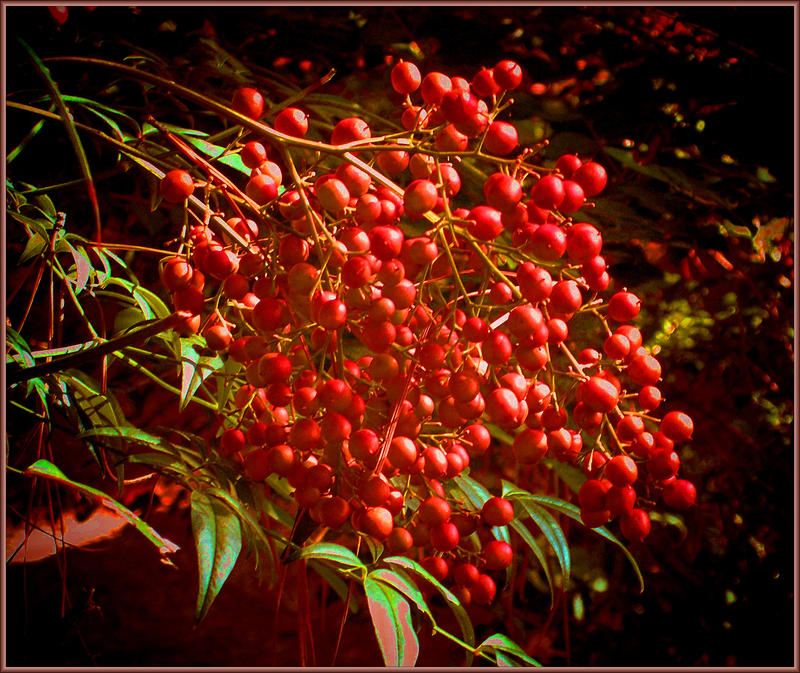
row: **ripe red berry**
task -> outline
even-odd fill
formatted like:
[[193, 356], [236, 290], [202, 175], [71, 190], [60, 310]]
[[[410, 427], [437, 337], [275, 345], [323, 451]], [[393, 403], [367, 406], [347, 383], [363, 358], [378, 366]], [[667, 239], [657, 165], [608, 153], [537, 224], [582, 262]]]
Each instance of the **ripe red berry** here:
[[496, 64], [492, 70], [493, 79], [500, 88], [506, 90], [512, 90], [516, 88], [521, 84], [523, 76], [522, 69], [516, 62], [509, 60], [502, 60]]
[[502, 570], [510, 566], [513, 559], [513, 550], [510, 544], [502, 540], [492, 540], [482, 547], [481, 556], [487, 569], [492, 570]]
[[438, 72], [432, 72], [425, 75], [421, 82], [421, 95], [424, 101], [429, 105], [438, 105], [441, 101], [444, 94], [448, 91], [452, 89], [452, 82], [450, 78], [443, 74]]
[[420, 87], [422, 79], [419, 69], [415, 64], [401, 60], [391, 70], [390, 77], [392, 86], [397, 93], [402, 94], [408, 94], [413, 92]]
[[267, 151], [262, 143], [255, 141], [250, 141], [244, 145], [241, 151], [240, 156], [245, 166], [252, 169], [256, 168], [262, 164], [267, 160]]
[[484, 148], [488, 153], [499, 156], [504, 156], [512, 152], [518, 146], [518, 134], [516, 129], [511, 123], [500, 121], [493, 121], [489, 126], [484, 139]]
[[257, 119], [262, 115], [264, 108], [264, 101], [263, 96], [255, 89], [246, 87], [238, 89], [234, 94], [231, 107], [238, 112], [253, 119]]
[[661, 422], [660, 431], [668, 438], [674, 441], [684, 441], [691, 438], [693, 431], [693, 422], [690, 416], [682, 412], [676, 411], [670, 411], [664, 417]]
[[675, 509], [682, 510], [690, 508], [696, 502], [696, 490], [694, 485], [687, 480], [681, 479], [676, 479], [665, 485], [662, 494], [662, 498], [667, 505]]
[[582, 187], [586, 197], [593, 197], [600, 193], [605, 187], [607, 183], [607, 174], [603, 166], [595, 162], [587, 162], [580, 166], [572, 175], [572, 179]]
[[384, 507], [366, 507], [360, 517], [360, 530], [375, 538], [380, 541], [385, 541], [391, 533], [394, 526], [393, 516], [389, 510]]
[[570, 179], [577, 170], [583, 163], [581, 159], [575, 155], [570, 154], [566, 154], [559, 157], [556, 162], [556, 168], [562, 175], [566, 179]]
[[605, 466], [604, 473], [605, 477], [614, 485], [620, 487], [633, 484], [637, 480], [638, 474], [638, 469], [635, 462], [629, 456], [621, 455], [613, 457]]
[[305, 136], [309, 127], [308, 118], [305, 112], [297, 108], [291, 107], [282, 109], [275, 118], [273, 125], [275, 129], [279, 132], [289, 136], [301, 138]]
[[548, 449], [547, 438], [544, 432], [538, 430], [526, 428], [515, 437], [513, 444], [513, 452], [518, 462], [522, 465], [532, 465], [540, 461], [547, 453]]
[[460, 535], [457, 527], [451, 522], [447, 521], [440, 524], [431, 526], [430, 533], [430, 539], [432, 547], [436, 550], [442, 552], [447, 552], [455, 549], [458, 545], [460, 539]]
[[593, 225], [581, 222], [573, 225], [567, 232], [567, 253], [570, 259], [579, 264], [584, 264], [597, 257], [600, 253], [603, 242], [601, 233]]
[[348, 117], [337, 123], [332, 132], [331, 141], [331, 145], [342, 145], [361, 140], [365, 140], [371, 137], [371, 131], [367, 123], [362, 119], [358, 117]]
[[639, 355], [630, 360], [626, 371], [629, 378], [636, 384], [642, 386], [651, 386], [658, 382], [661, 377], [661, 367], [656, 358], [650, 355]]
[[578, 499], [581, 510], [592, 511], [598, 511], [607, 509], [606, 502], [606, 496], [612, 486], [611, 482], [606, 479], [596, 479], [592, 478], [585, 481], [582, 485], [578, 493]]
[[160, 191], [165, 201], [172, 203], [179, 203], [189, 198], [192, 194], [194, 190], [194, 184], [191, 175], [186, 171], [179, 169], [175, 169], [166, 173], [160, 184]]
[[245, 191], [247, 195], [259, 205], [263, 205], [275, 199], [278, 195], [278, 186], [274, 179], [268, 175], [264, 174], [257, 174], [248, 181]]
[[642, 541], [650, 533], [651, 525], [649, 516], [644, 510], [638, 509], [633, 509], [630, 513], [623, 515], [620, 519], [620, 528], [624, 536], [631, 541]]
[[553, 174], [540, 178], [534, 185], [531, 191], [531, 197], [538, 208], [550, 210], [558, 207], [565, 197], [565, 192], [562, 180]]
[[615, 293], [610, 299], [608, 306], [608, 316], [612, 319], [618, 322], [625, 323], [629, 322], [638, 315], [641, 307], [641, 300], [633, 293], [623, 291]]
[[411, 215], [421, 215], [430, 210], [435, 206], [439, 195], [435, 185], [430, 180], [424, 179], [417, 179], [408, 184], [404, 192], [404, 206], [407, 213]]
[[490, 497], [484, 504], [481, 511], [482, 518], [488, 526], [503, 526], [508, 524], [513, 518], [514, 512], [512, 503], [505, 499], [500, 497]]
[[490, 604], [496, 595], [496, 585], [491, 576], [481, 573], [477, 581], [471, 585], [470, 590], [472, 599], [476, 604], [486, 605]]
[[421, 520], [429, 526], [434, 526], [445, 522], [449, 520], [451, 512], [450, 504], [444, 499], [437, 496], [431, 496], [421, 502], [419, 509], [419, 515]]

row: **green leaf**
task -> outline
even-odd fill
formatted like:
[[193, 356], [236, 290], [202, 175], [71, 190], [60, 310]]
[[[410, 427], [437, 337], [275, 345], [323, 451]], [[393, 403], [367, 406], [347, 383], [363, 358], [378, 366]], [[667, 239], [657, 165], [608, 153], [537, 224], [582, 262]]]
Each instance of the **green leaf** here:
[[400, 593], [391, 586], [368, 576], [363, 583], [371, 617], [385, 666], [414, 666], [419, 653], [419, 643], [411, 621], [410, 606]]
[[453, 480], [464, 493], [470, 501], [476, 510], [480, 510], [488, 499], [492, 497], [490, 492], [480, 483], [467, 476], [461, 475], [457, 475]]
[[238, 153], [231, 153], [225, 154], [226, 148], [220, 147], [199, 138], [194, 138], [188, 137], [184, 139], [194, 147], [213, 159], [218, 159], [218, 161], [248, 176], [252, 171], [244, 165]]
[[566, 539], [561, 528], [553, 516], [548, 512], [535, 504], [528, 498], [520, 498], [518, 501], [527, 513], [535, 522], [553, 548], [562, 570], [562, 586], [566, 591], [570, 574], [570, 554]]
[[554, 604], [555, 596], [555, 589], [553, 580], [543, 551], [536, 541], [531, 533], [521, 520], [513, 520], [509, 525], [514, 529], [533, 552], [543, 569], [550, 589], [551, 609]]
[[[580, 515], [580, 511], [578, 507], [572, 504], [559, 499], [548, 496], [536, 495], [529, 494], [530, 498], [534, 501], [544, 506], [562, 513], [583, 525]], [[639, 590], [641, 594], [644, 590], [644, 581], [641, 572], [635, 559], [625, 545], [620, 542], [617, 538], [604, 527], [600, 527], [589, 529], [615, 544], [621, 549], [632, 565], [639, 582]]]
[[[94, 428], [110, 428], [118, 432], [109, 433], [108, 437], [123, 437], [122, 432], [132, 429], [113, 395], [109, 392], [102, 394], [100, 384], [91, 377], [76, 369], [68, 369], [61, 374], [60, 378], [69, 388], [76, 403], [85, 414]], [[110, 444], [118, 449], [121, 445], [120, 441], [114, 440]], [[90, 436], [84, 433], [83, 437]]]
[[433, 615], [424, 598], [423, 594], [408, 574], [403, 571], [398, 569], [392, 570], [384, 568], [380, 568], [369, 573], [368, 578], [377, 579], [391, 585], [402, 593], [414, 602], [419, 610], [427, 615], [435, 625], [435, 623]]
[[333, 543], [320, 542], [309, 545], [302, 548], [299, 554], [298, 558], [315, 559], [324, 560], [351, 568], [356, 568], [366, 572], [366, 565], [349, 549], [341, 545]]
[[180, 345], [182, 369], [181, 382], [181, 389], [179, 409], [183, 411], [189, 403], [200, 385], [209, 375], [223, 366], [223, 361], [218, 354], [211, 356], [201, 355], [197, 347], [203, 348], [205, 342], [201, 336], [195, 335], [187, 338], [180, 338]]
[[25, 474], [45, 478], [80, 491], [96, 499], [101, 504], [124, 518], [130, 523], [156, 547], [162, 556], [173, 553], [179, 549], [178, 545], [161, 536], [150, 526], [128, 509], [102, 491], [84, 484], [70, 480], [57, 466], [44, 459], [40, 459], [27, 468]]
[[533, 666], [541, 666], [541, 664], [530, 656], [517, 644], [506, 636], [498, 633], [491, 636], [486, 639], [478, 646], [477, 651], [481, 652], [490, 651], [506, 653], [516, 657], [527, 664]]
[[[385, 563], [402, 567], [413, 572], [428, 581], [444, 598], [453, 612], [460, 626], [465, 642], [472, 648], [475, 642], [474, 630], [470, 619], [466, 611], [456, 596], [445, 587], [418, 563], [410, 558], [402, 556], [394, 556], [382, 559]], [[473, 656], [471, 651], [467, 652], [467, 666], [471, 665]]]
[[35, 196], [33, 200], [46, 216], [53, 221], [55, 221], [57, 217], [57, 211], [51, 198], [46, 194], [39, 194]]
[[242, 544], [240, 522], [231, 510], [216, 498], [210, 498], [200, 491], [193, 491], [191, 495], [191, 522], [197, 550], [199, 577], [199, 586], [195, 616], [196, 623], [202, 621], [220, 590], [230, 574], [240, 553]]
[[65, 244], [67, 245], [75, 263], [76, 270], [75, 271], [76, 294], [81, 292], [85, 288], [92, 270], [92, 267], [85, 250], [81, 247], [80, 251], [74, 247], [67, 239], [64, 239]]
[[32, 235], [28, 240], [24, 249], [18, 260], [17, 264], [21, 265], [28, 261], [31, 258], [39, 256], [48, 246], [48, 240], [39, 233], [34, 231]]

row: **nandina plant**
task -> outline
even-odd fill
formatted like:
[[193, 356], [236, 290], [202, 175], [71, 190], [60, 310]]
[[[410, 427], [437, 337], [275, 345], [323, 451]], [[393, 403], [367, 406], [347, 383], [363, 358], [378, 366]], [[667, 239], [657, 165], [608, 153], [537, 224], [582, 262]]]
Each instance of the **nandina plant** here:
[[[117, 137], [80, 125], [150, 179], [153, 208], [167, 211], [177, 224], [157, 245], [160, 288], [143, 288], [110, 242], [72, 234], [46, 205], [32, 205], [17, 193], [9, 212], [30, 239], [21, 261], [55, 269], [94, 339], [82, 346], [34, 352], [15, 330], [16, 367], [9, 374], [17, 393], [39, 394], [42, 406], [59, 385], [87, 444], [122, 474], [132, 465], [145, 466], [187, 488], [200, 569], [196, 619], [205, 617], [244, 546], [255, 551], [270, 583], [291, 592], [285, 573], [292, 563], [318, 573], [348, 602], [356, 591], [365, 599], [385, 665], [413, 665], [418, 659], [420, 622], [462, 647], [467, 666], [476, 656], [498, 664], [537, 664], [503, 632], [477, 643], [470, 615], [474, 606], [490, 606], [527, 579], [516, 571], [522, 556], [534, 558], [552, 594], [569, 588], [571, 552], [560, 522], [566, 516], [621, 547], [642, 582], [635, 560], [618, 536], [636, 546], [649, 536], [651, 511], [692, 507], [695, 487], [680, 475], [680, 446], [692, 437], [692, 418], [679, 410], [659, 417], [661, 364], [636, 327], [641, 298], [614, 283], [603, 255], [603, 224], [584, 221], [608, 184], [601, 162], [571, 154], [545, 158], [545, 145], [520, 147], [513, 114], [513, 93], [524, 77], [521, 66], [507, 59], [481, 70], [469, 81], [398, 60], [386, 78], [389, 117], [331, 106], [311, 89], [291, 93], [258, 78], [222, 92], [193, 90], [147, 70], [97, 59], [55, 58], [52, 68], [70, 64], [146, 84], [216, 118], [224, 130], [197, 142], [195, 133], [150, 116], [123, 120], [133, 128]], [[129, 424], [109, 388], [73, 368], [104, 357], [176, 396], [181, 411], [210, 419], [203, 431], [166, 421], [162, 432]], [[124, 292], [124, 310], [112, 336], [100, 338], [82, 304], [94, 292], [116, 301], [111, 285]], [[41, 454], [25, 473], [104, 499], [103, 492], [72, 480]], [[458, 619], [460, 633], [445, 630], [429, 599], [438, 592]], [[124, 513], [167, 557], [175, 546], [119, 504]], [[541, 475], [553, 473], [573, 490], [571, 501], [546, 488]], [[149, 372], [141, 362], [148, 358], [168, 364], [162, 373]], [[45, 108], [25, 106], [33, 115], [52, 116]], [[30, 54], [50, 85], [50, 73]], [[140, 256], [155, 249], [133, 246]]]

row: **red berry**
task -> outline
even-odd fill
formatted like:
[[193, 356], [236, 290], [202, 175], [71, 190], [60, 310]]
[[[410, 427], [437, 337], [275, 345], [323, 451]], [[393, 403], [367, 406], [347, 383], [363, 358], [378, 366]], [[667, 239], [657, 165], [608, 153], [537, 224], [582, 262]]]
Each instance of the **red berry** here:
[[362, 119], [358, 117], [350, 117], [344, 119], [337, 123], [332, 132], [331, 141], [331, 145], [342, 145], [361, 140], [365, 140], [371, 137], [371, 131], [367, 123]]
[[430, 210], [435, 206], [439, 195], [435, 185], [430, 180], [424, 179], [417, 179], [408, 184], [404, 192], [404, 205], [406, 212], [412, 215], [421, 215]]
[[684, 441], [691, 438], [693, 431], [693, 422], [690, 416], [682, 412], [676, 411], [670, 411], [664, 417], [661, 422], [660, 431], [668, 438], [674, 441]]
[[279, 132], [289, 136], [301, 138], [305, 136], [309, 127], [308, 118], [305, 112], [297, 108], [291, 107], [282, 109], [275, 118], [273, 124], [274, 128]]
[[264, 98], [256, 89], [244, 87], [239, 89], [234, 93], [231, 107], [236, 111], [243, 115], [253, 119], [257, 119], [262, 115], [264, 107]]
[[248, 196], [259, 205], [263, 205], [275, 199], [278, 195], [278, 186], [273, 178], [265, 174], [257, 174], [248, 181], [245, 191]]
[[615, 294], [610, 298], [608, 306], [608, 316], [612, 319], [618, 322], [625, 323], [629, 322], [638, 315], [641, 307], [641, 300], [633, 293], [623, 291]]
[[191, 175], [186, 171], [179, 169], [175, 169], [166, 173], [160, 184], [160, 191], [165, 201], [172, 203], [179, 203], [189, 198], [192, 194], [194, 190], [194, 184]]
[[421, 95], [424, 101], [429, 105], [438, 105], [441, 101], [444, 94], [448, 91], [452, 89], [452, 82], [450, 78], [443, 74], [438, 72], [432, 72], [425, 75], [421, 82]]
[[503, 156], [512, 152], [518, 146], [518, 134], [516, 129], [511, 123], [500, 121], [493, 121], [489, 126], [485, 136], [483, 148], [489, 153], [499, 156]]
[[436, 526], [449, 520], [451, 512], [450, 504], [444, 499], [437, 496], [430, 496], [421, 503], [419, 509], [419, 515], [421, 520], [429, 526]]
[[460, 535], [457, 527], [451, 522], [448, 521], [437, 525], [431, 526], [430, 533], [430, 539], [432, 547], [436, 550], [442, 552], [447, 552], [455, 549], [458, 545], [460, 539]]
[[505, 90], [512, 90], [516, 88], [521, 84], [523, 76], [522, 69], [516, 62], [509, 60], [502, 60], [496, 64], [492, 71], [493, 79], [499, 87]]
[[415, 64], [400, 60], [392, 69], [390, 75], [392, 86], [397, 93], [402, 94], [408, 94], [413, 92], [420, 87], [422, 79], [419, 69]]
[[587, 162], [578, 168], [572, 176], [572, 179], [582, 187], [586, 197], [592, 197], [600, 193], [605, 187], [607, 183], [607, 174], [603, 166], [595, 162]]
[[633, 484], [637, 480], [638, 474], [638, 469], [635, 462], [629, 456], [621, 455], [613, 457], [606, 465], [604, 471], [605, 477], [614, 485], [620, 487]]
[[612, 487], [611, 481], [605, 479], [587, 479], [582, 485], [578, 493], [578, 499], [581, 510], [592, 511], [598, 511], [607, 509], [606, 502], [606, 495]]
[[491, 540], [482, 548], [481, 556], [487, 569], [492, 570], [502, 570], [510, 566], [513, 559], [513, 550], [510, 544], [501, 540]]
[[644, 510], [638, 509], [633, 509], [630, 513], [623, 515], [620, 520], [620, 528], [624, 536], [631, 541], [642, 541], [649, 534], [651, 526], [649, 516]]
[[481, 511], [482, 517], [486, 524], [492, 526], [504, 526], [511, 522], [514, 515], [513, 504], [504, 498], [496, 497], [490, 497], [484, 504]]
[[546, 210], [550, 210], [558, 207], [565, 197], [565, 193], [563, 183], [561, 179], [553, 175], [549, 175], [542, 178], [535, 183], [531, 191], [531, 198], [538, 207]]
[[662, 494], [662, 498], [667, 505], [675, 509], [682, 510], [690, 508], [696, 502], [696, 490], [694, 485], [687, 480], [681, 479], [677, 479], [665, 485]]
[[262, 164], [267, 160], [267, 151], [262, 143], [255, 141], [250, 141], [244, 145], [240, 154], [241, 159], [245, 166], [252, 169], [256, 168]]
[[494, 598], [496, 593], [496, 585], [492, 577], [486, 574], [480, 574], [478, 579], [475, 583], [471, 585], [470, 590], [472, 599], [476, 604], [486, 605], [490, 604]]

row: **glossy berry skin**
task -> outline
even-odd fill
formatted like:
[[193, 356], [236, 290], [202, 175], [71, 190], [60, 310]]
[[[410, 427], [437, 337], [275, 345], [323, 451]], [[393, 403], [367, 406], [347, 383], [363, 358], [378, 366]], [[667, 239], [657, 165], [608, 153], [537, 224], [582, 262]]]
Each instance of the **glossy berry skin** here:
[[273, 122], [274, 128], [279, 132], [289, 136], [301, 138], [305, 136], [309, 127], [308, 118], [305, 112], [297, 108], [289, 107], [280, 111]]
[[232, 101], [232, 108], [241, 114], [254, 119], [258, 119], [262, 115], [264, 108], [264, 101], [263, 96], [255, 89], [246, 87], [238, 89], [234, 94]]
[[421, 95], [424, 101], [429, 105], [438, 105], [441, 101], [444, 94], [448, 91], [452, 89], [452, 82], [449, 77], [439, 72], [432, 72], [425, 75], [421, 83]]
[[514, 512], [512, 503], [503, 498], [497, 497], [490, 497], [484, 504], [481, 511], [482, 518], [487, 525], [492, 526], [503, 526], [508, 524], [513, 518]]
[[629, 513], [620, 517], [620, 528], [623, 534], [628, 540], [635, 541], [642, 541], [649, 535], [651, 527], [650, 519], [648, 515], [644, 510], [638, 509], [634, 509]]
[[621, 487], [627, 486], [632, 484], [637, 480], [638, 474], [638, 469], [636, 464], [630, 457], [623, 455], [619, 455], [613, 457], [606, 465], [604, 471], [604, 475], [613, 485]]
[[611, 482], [606, 479], [592, 479], [585, 480], [578, 493], [578, 499], [581, 510], [592, 511], [598, 511], [606, 509], [606, 495], [612, 486]]
[[603, 166], [595, 162], [587, 162], [580, 166], [574, 173], [571, 178], [582, 187], [586, 197], [593, 197], [603, 191], [607, 183], [607, 174]]
[[191, 175], [186, 171], [179, 169], [168, 171], [160, 183], [160, 191], [165, 201], [172, 203], [179, 203], [189, 198], [192, 194], [194, 190], [194, 184]]
[[553, 175], [543, 177], [535, 183], [531, 191], [531, 197], [538, 208], [550, 210], [558, 207], [565, 197], [565, 193], [563, 183], [561, 179]]
[[500, 121], [493, 121], [489, 126], [485, 138], [483, 147], [488, 153], [499, 156], [504, 156], [511, 153], [518, 146], [518, 133], [515, 127], [511, 123]]
[[452, 523], [448, 521], [437, 525], [432, 526], [430, 530], [430, 538], [433, 548], [441, 552], [447, 552], [455, 549], [458, 545], [460, 539], [460, 535], [457, 527]]
[[509, 60], [502, 60], [496, 64], [492, 70], [492, 76], [495, 83], [503, 90], [512, 90], [517, 88], [522, 83], [523, 75], [520, 65], [513, 61]]
[[417, 90], [420, 86], [422, 79], [419, 69], [415, 64], [405, 61], [400, 61], [391, 70], [390, 77], [392, 86], [397, 93], [402, 94], [408, 94]]
[[685, 510], [691, 507], [696, 501], [696, 489], [694, 485], [687, 480], [681, 479], [676, 479], [665, 485], [662, 494], [662, 499], [668, 506], [678, 510]]
[[430, 210], [435, 206], [438, 198], [438, 192], [435, 185], [430, 180], [424, 179], [418, 179], [409, 183], [404, 192], [404, 203], [405, 211], [411, 215], [421, 215]]
[[693, 431], [693, 422], [690, 416], [682, 412], [676, 411], [670, 411], [664, 417], [661, 422], [660, 429], [663, 434], [668, 438], [674, 441], [684, 441], [691, 438]]
[[612, 319], [622, 323], [629, 322], [638, 315], [641, 307], [641, 301], [635, 294], [625, 291], [616, 293], [610, 298], [608, 308], [608, 316]]
[[471, 585], [470, 590], [473, 602], [480, 605], [487, 605], [491, 603], [496, 594], [496, 585], [491, 576], [481, 573], [477, 581]]
[[257, 174], [250, 179], [245, 187], [246, 194], [258, 204], [262, 205], [267, 203], [278, 197], [278, 186], [272, 177], [264, 174]]
[[244, 145], [240, 154], [242, 161], [246, 167], [253, 169], [256, 168], [262, 164], [267, 160], [267, 151], [262, 143], [255, 141], [250, 141]]
[[360, 140], [365, 140], [371, 137], [371, 131], [367, 123], [362, 119], [358, 117], [350, 117], [343, 119], [337, 123], [332, 132], [331, 141], [331, 145], [341, 145]]
[[510, 566], [513, 559], [513, 550], [510, 544], [501, 540], [491, 540], [482, 548], [481, 556], [487, 569], [492, 570], [502, 570]]

